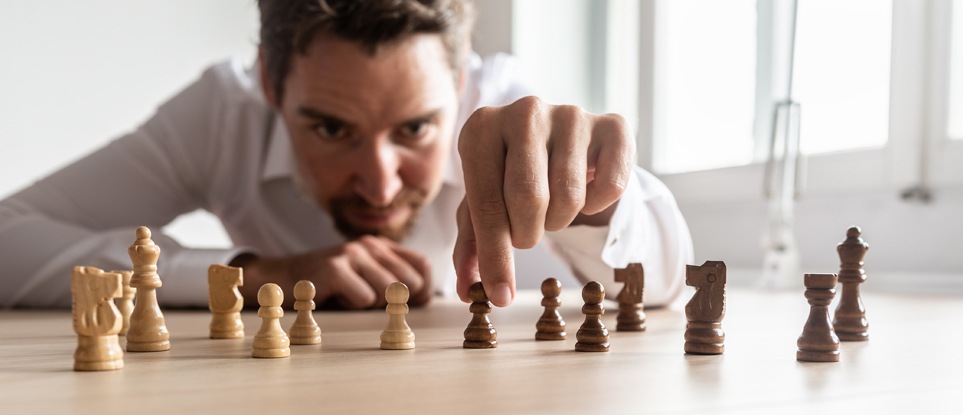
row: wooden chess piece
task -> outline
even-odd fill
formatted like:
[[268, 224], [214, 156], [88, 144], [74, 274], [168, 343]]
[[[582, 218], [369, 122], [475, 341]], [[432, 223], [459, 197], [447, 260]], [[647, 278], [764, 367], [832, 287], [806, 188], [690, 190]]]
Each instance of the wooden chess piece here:
[[209, 301], [209, 308], [212, 313], [212, 319], [209, 326], [209, 338], [214, 339], [241, 339], [245, 338], [244, 326], [240, 314], [244, 304], [242, 296], [239, 291], [238, 287], [243, 285], [243, 272], [241, 268], [217, 264], [211, 264], [208, 269]]
[[835, 312], [833, 323], [838, 338], [842, 341], [868, 341], [868, 322], [866, 318], [864, 305], [860, 296], [860, 284], [866, 281], [866, 275], [863, 266], [863, 259], [870, 246], [861, 237], [861, 229], [855, 226], [848, 229], [846, 239], [837, 245], [837, 250], [841, 263], [837, 281], [841, 284], [841, 297]]
[[165, 351], [170, 349], [169, 334], [164, 317], [157, 302], [156, 289], [162, 286], [162, 282], [157, 272], [157, 263], [161, 250], [151, 239], [151, 232], [149, 228], [142, 226], [136, 230], [136, 241], [128, 248], [128, 254], [133, 264], [133, 272], [130, 285], [136, 289], [134, 308], [131, 315], [129, 329], [126, 337], [127, 341], [126, 348], [128, 352], [142, 352]]
[[409, 296], [409, 289], [404, 283], [398, 282], [394, 282], [386, 289], [385, 296], [387, 301], [386, 312], [389, 316], [389, 321], [387, 327], [382, 333], [380, 337], [381, 342], [380, 347], [386, 350], [403, 350], [415, 348], [415, 336], [407, 323], [405, 318], [409, 310], [407, 303]]
[[119, 335], [126, 335], [130, 324], [130, 317], [134, 307], [134, 297], [136, 293], [136, 288], [130, 286], [130, 282], [133, 272], [130, 270], [114, 270], [110, 273], [119, 273], [122, 277], [122, 296], [115, 301], [117, 307], [122, 316], [123, 322]]
[[684, 335], [685, 340], [684, 351], [691, 354], [706, 354], [711, 355], [723, 353], [725, 336], [721, 326], [725, 311], [725, 301], [726, 267], [725, 263], [721, 261], [707, 261], [701, 266], [686, 265], [686, 285], [695, 287], [696, 291], [693, 297], [685, 306], [685, 312], [688, 321]]
[[821, 362], [839, 362], [839, 340], [830, 321], [829, 306], [833, 299], [837, 282], [837, 274], [804, 274], [804, 283], [806, 288], [805, 295], [811, 307], [809, 315], [802, 332], [797, 341], [798, 350], [796, 356], [798, 361]]
[[260, 307], [257, 315], [262, 318], [262, 325], [252, 340], [252, 356], [256, 358], [282, 358], [290, 356], [290, 340], [281, 327], [280, 320], [284, 313], [281, 305], [283, 301], [283, 292], [277, 284], [267, 283], [259, 289], [257, 297]]
[[497, 333], [490, 321], [488, 315], [492, 310], [492, 305], [489, 301], [481, 282], [476, 282], [469, 288], [469, 293], [472, 303], [469, 309], [473, 316], [468, 326], [464, 332], [465, 340], [463, 344], [464, 348], [474, 349], [497, 348]]
[[577, 341], [575, 345], [575, 350], [585, 352], [605, 352], [609, 351], [609, 333], [602, 322], [601, 317], [604, 313], [604, 308], [602, 304], [604, 297], [604, 288], [598, 281], [592, 281], [584, 286], [582, 292], [582, 296], [584, 303], [582, 311], [585, 316], [585, 320], [577, 332], [576, 337]]
[[316, 307], [314, 299], [316, 295], [316, 288], [312, 282], [306, 280], [302, 280], [295, 284], [293, 295], [295, 299], [294, 308], [297, 312], [296, 318], [289, 331], [289, 336], [291, 344], [298, 345], [307, 345], [320, 344], [322, 340], [320, 327], [314, 318], [312, 312]]
[[643, 331], [646, 329], [644, 307], [643, 301], [644, 295], [644, 269], [640, 263], [632, 263], [623, 269], [615, 269], [614, 281], [624, 283], [624, 286], [617, 296], [617, 300], [619, 304], [619, 312], [617, 316], [616, 331]]
[[122, 276], [117, 273], [106, 273], [96, 267], [73, 267], [71, 278], [72, 306], [73, 327], [78, 336], [78, 344], [74, 354], [74, 371], [104, 371], [124, 368], [123, 352], [118, 342], [118, 334], [123, 324], [123, 318], [112, 299], [122, 296]]
[[539, 319], [536, 325], [536, 340], [565, 340], [566, 336], [565, 327], [566, 324], [558, 310], [561, 304], [559, 297], [561, 290], [561, 284], [556, 278], [549, 278], [544, 280], [541, 286], [541, 292], [543, 296], [541, 304], [544, 308], [544, 312]]

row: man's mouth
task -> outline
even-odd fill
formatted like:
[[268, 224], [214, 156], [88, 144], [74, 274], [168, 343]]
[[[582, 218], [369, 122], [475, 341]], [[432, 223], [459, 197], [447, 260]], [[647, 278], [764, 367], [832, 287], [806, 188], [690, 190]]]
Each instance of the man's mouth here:
[[402, 224], [406, 219], [407, 213], [409, 213], [409, 208], [402, 206], [386, 209], [370, 210], [366, 209], [349, 212], [352, 221], [366, 228], [393, 228]]

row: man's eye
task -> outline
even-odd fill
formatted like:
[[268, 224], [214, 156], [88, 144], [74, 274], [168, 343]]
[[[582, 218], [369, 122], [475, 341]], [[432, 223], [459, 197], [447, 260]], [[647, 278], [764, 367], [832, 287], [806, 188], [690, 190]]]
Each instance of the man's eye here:
[[414, 138], [418, 138], [425, 134], [429, 128], [429, 123], [426, 121], [415, 121], [406, 124], [402, 126], [401, 130], [402, 134], [408, 137]]
[[343, 138], [347, 135], [347, 129], [343, 123], [327, 121], [329, 122], [319, 123], [315, 128], [316, 133], [323, 139], [328, 140], [335, 140]]

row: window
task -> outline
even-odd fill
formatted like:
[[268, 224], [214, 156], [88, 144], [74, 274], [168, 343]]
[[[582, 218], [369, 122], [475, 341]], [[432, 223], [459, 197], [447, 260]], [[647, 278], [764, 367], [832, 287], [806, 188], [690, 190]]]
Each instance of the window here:
[[655, 135], [653, 169], [661, 173], [671, 173], [747, 164], [753, 159], [753, 118], [756, 59], [756, 6], [754, 0], [725, 1], [707, 0], [677, 0], [664, 3], [663, 19], [664, 29], [656, 47], [657, 82], [655, 87], [657, 119]]
[[793, 94], [802, 107], [800, 141], [801, 151], [805, 154], [823, 153], [850, 149], [880, 147], [887, 143], [888, 129], [892, 3], [888, 1], [870, 0], [806, 0], [798, 3]]
[[793, 10], [784, 2], [676, 0], [657, 2], [654, 103], [656, 115], [653, 132], [653, 171], [664, 174], [738, 166], [766, 160], [776, 103], [790, 97], [802, 106], [800, 145], [803, 153], [812, 154], [883, 146], [888, 136], [890, 39], [892, 5], [889, 1], [866, 0], [809, 0], [799, 3], [794, 46], [792, 34]]
[[963, 2], [958, 1], [953, 5], [951, 29], [952, 35], [950, 39], [950, 68], [949, 109], [947, 123], [947, 136], [954, 140], [963, 140]]

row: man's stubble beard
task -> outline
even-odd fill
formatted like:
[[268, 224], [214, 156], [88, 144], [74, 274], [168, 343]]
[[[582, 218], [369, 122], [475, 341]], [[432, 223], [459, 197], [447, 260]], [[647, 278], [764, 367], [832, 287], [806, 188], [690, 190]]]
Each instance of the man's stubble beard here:
[[[410, 234], [418, 219], [427, 197], [426, 191], [404, 187], [388, 206], [375, 207], [359, 196], [353, 195], [335, 198], [331, 199], [328, 204], [328, 212], [332, 217], [337, 230], [345, 237], [351, 241], [365, 235], [384, 236], [399, 243]], [[389, 227], [373, 228], [356, 225], [348, 219], [349, 212], [357, 211], [376, 214], [406, 208], [410, 213], [401, 226], [393, 228]]]

